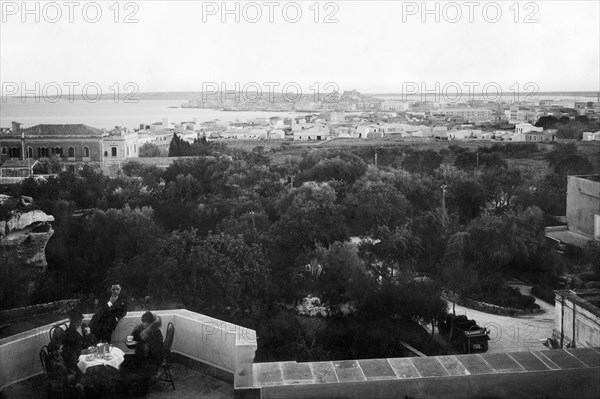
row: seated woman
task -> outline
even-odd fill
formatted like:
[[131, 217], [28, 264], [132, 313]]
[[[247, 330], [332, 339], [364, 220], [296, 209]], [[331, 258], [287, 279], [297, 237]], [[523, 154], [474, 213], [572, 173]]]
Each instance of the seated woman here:
[[79, 382], [82, 373], [79, 373], [70, 371], [65, 364], [62, 355], [63, 347], [61, 343], [56, 341], [48, 343], [48, 351], [49, 357], [48, 362], [46, 365], [46, 371], [50, 381], [51, 387], [53, 391], [60, 391], [64, 393], [64, 396], [76, 398], [80, 398], [84, 396], [84, 391], [83, 387]]
[[96, 337], [91, 332], [89, 327], [83, 323], [83, 315], [80, 311], [75, 309], [69, 312], [70, 324], [63, 335], [62, 340], [64, 346], [63, 351], [63, 357], [66, 365], [69, 369], [73, 370], [77, 368], [77, 362], [82, 350], [87, 348], [96, 344]]
[[126, 355], [123, 363], [121, 369], [130, 385], [130, 394], [135, 395], [145, 395], [147, 391], [150, 380], [157, 372], [164, 358], [164, 351], [163, 336], [160, 330], [161, 324], [160, 318], [148, 311], [143, 314], [141, 320], [143, 324], [136, 326], [132, 333], [133, 339], [137, 342], [134, 355]]

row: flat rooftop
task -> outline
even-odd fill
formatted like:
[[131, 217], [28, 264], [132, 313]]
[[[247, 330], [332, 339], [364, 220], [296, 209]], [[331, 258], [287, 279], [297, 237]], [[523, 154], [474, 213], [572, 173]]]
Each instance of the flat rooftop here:
[[[214, 398], [234, 398], [234, 394], [233, 385], [176, 363], [171, 363], [171, 370], [176, 389], [174, 391], [168, 382], [159, 382], [151, 386], [146, 398], [151, 399], [161, 399]], [[21, 382], [11, 385], [2, 391], [0, 397], [10, 399], [21, 399], [42, 398], [47, 397], [48, 381], [44, 375], [37, 375]]]
[[556, 227], [553, 229], [546, 228], [545, 235], [551, 238], [561, 241], [562, 243], [572, 245], [581, 248], [585, 247], [589, 242], [593, 241], [593, 238], [583, 235], [567, 229], [566, 226], [564, 228], [560, 228]]

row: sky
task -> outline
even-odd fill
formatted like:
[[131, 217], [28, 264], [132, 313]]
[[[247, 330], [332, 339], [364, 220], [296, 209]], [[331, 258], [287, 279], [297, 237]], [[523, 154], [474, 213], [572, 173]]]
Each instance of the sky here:
[[250, 91], [257, 87], [264, 91], [277, 91], [295, 84], [306, 91], [357, 90], [366, 93], [398, 93], [419, 87], [428, 90], [443, 89], [479, 92], [491, 86], [504, 92], [516, 91], [596, 91], [600, 91], [600, 1], [427, 1], [300, 1], [212, 2], [190, 1], [74, 2], [72, 7], [65, 2], [28, 2], [25, 9], [20, 1], [1, 1], [0, 76], [3, 93], [35, 88], [36, 82], [52, 91], [56, 85], [66, 92], [73, 81], [75, 93], [87, 84], [94, 84], [106, 91], [118, 88], [126, 92], [131, 81], [140, 92], [190, 91], [212, 90], [217, 85], [233, 91], [236, 83]]

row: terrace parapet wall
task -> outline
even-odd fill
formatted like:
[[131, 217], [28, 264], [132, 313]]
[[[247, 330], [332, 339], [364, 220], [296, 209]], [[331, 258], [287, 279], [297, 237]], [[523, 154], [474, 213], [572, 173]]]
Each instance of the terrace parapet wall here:
[[[162, 332], [164, 337], [169, 321], [175, 325], [175, 332], [172, 351], [176, 357], [203, 367], [203, 371], [232, 383], [236, 386], [252, 385], [252, 365], [257, 344], [255, 331], [250, 329], [186, 310], [167, 310], [153, 312], [162, 318]], [[35, 329], [0, 340], [0, 389], [43, 372], [39, 358], [40, 348], [49, 343], [49, 331], [54, 325], [69, 320], [62, 320], [55, 323], [41, 326]], [[115, 346], [125, 348], [124, 342], [135, 326], [141, 323], [141, 317], [144, 312], [129, 312], [119, 323], [113, 334], [111, 341]], [[89, 321], [92, 315], [85, 315], [85, 322]]]

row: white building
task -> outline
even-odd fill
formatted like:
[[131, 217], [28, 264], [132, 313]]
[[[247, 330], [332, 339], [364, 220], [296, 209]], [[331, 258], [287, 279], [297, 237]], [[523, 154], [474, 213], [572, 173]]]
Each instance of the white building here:
[[542, 132], [544, 128], [540, 127], [536, 127], [532, 125], [529, 123], [522, 123], [515, 125], [515, 133], [518, 134], [524, 134], [530, 132]]
[[493, 110], [485, 108], [445, 108], [429, 112], [431, 116], [459, 117], [465, 120], [482, 121], [487, 121], [492, 119], [493, 115]]
[[585, 141], [600, 141], [600, 131], [594, 133], [592, 132], [584, 132], [583, 135], [582, 140]]
[[312, 126], [307, 128], [300, 131], [294, 131], [293, 136], [294, 141], [318, 141], [325, 140], [331, 137], [330, 131], [328, 127]]
[[221, 137], [225, 139], [246, 140], [263, 140], [267, 139], [268, 135], [267, 130], [254, 128], [255, 129], [242, 129], [228, 130], [221, 133]]
[[279, 129], [272, 129], [268, 134], [268, 138], [272, 140], [286, 139], [285, 138], [285, 133], [283, 130]]
[[409, 105], [407, 102], [405, 102], [398, 100], [386, 100], [381, 103], [380, 108], [383, 111], [388, 111], [403, 112], [409, 109]]

